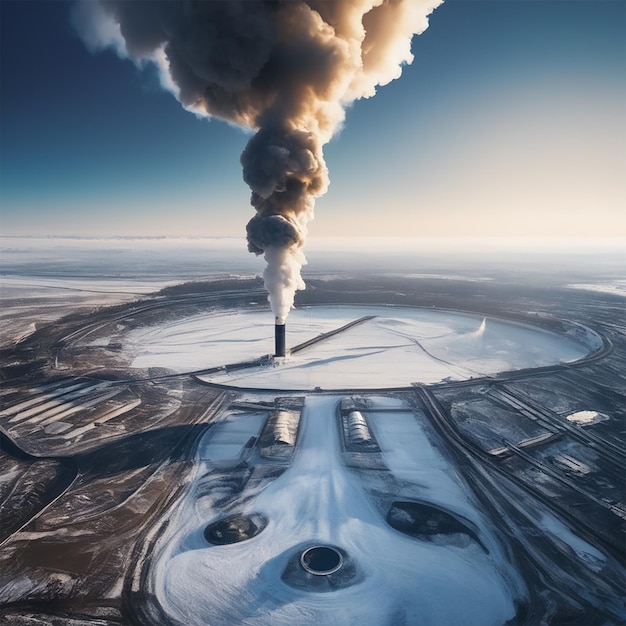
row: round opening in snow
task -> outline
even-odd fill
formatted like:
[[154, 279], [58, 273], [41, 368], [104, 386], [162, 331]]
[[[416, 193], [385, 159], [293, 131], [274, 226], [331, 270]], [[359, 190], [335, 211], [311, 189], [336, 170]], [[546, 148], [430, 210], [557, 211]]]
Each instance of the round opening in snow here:
[[224, 545], [238, 543], [252, 538], [259, 534], [267, 526], [268, 520], [261, 514], [254, 513], [250, 515], [235, 515], [216, 521], [205, 528], [204, 533], [205, 539], [210, 543], [216, 545]]
[[314, 546], [303, 551], [300, 560], [303, 568], [308, 572], [315, 575], [329, 575], [339, 570], [343, 564], [343, 558], [339, 551], [334, 548], [327, 546]]

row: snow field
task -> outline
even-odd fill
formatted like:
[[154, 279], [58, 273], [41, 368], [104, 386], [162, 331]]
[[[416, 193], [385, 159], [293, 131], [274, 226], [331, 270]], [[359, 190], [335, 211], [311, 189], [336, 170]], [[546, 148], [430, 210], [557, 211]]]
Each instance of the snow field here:
[[[342, 463], [335, 410], [340, 397], [307, 396], [303, 412], [298, 447], [291, 467], [256, 494], [242, 499], [226, 512], [193, 489], [183, 498], [153, 561], [153, 577], [158, 600], [172, 619], [191, 625], [229, 623], [265, 625], [298, 624], [352, 624], [375, 625], [395, 623], [448, 624], [502, 624], [515, 615], [514, 598], [523, 593], [523, 586], [504, 558], [485, 520], [455, 474], [454, 468], [433, 448], [412, 413], [373, 414], [374, 429], [393, 473], [423, 486], [425, 500], [463, 515], [476, 523], [489, 553], [472, 540], [465, 546], [440, 545], [411, 538], [389, 527], [368, 493], [367, 476], [347, 469]], [[342, 548], [354, 561], [360, 574], [351, 586], [324, 594], [293, 588], [280, 579], [289, 558], [305, 546], [327, 543]], [[257, 537], [231, 545], [212, 546], [203, 538], [203, 530], [210, 522], [235, 512], [264, 514], [270, 522]], [[261, 427], [250, 415], [236, 428], [224, 428], [218, 436], [209, 434], [199, 448], [197, 484], [205, 480], [211, 462], [240, 454], [242, 442]], [[394, 451], [405, 451], [396, 458]]]
[[[287, 319], [287, 341], [290, 348], [367, 315], [376, 317], [275, 362], [270, 366], [216, 372], [200, 376], [204, 381], [235, 386], [284, 390], [341, 389], [375, 389], [407, 386], [416, 382], [425, 384], [493, 375], [499, 372], [576, 361], [590, 352], [589, 343], [534, 327], [482, 316], [427, 309], [396, 307], [364, 307], [319, 306], [294, 310]], [[205, 314], [134, 330], [123, 336], [124, 351], [132, 357], [132, 367], [143, 368], [158, 366], [182, 373], [209, 369], [259, 358], [273, 351], [274, 323], [270, 313], [256, 310]]]

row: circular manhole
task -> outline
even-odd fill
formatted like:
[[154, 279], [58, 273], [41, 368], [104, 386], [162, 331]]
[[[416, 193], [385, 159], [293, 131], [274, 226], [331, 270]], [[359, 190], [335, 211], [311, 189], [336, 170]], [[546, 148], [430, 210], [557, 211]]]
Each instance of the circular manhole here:
[[308, 572], [315, 575], [329, 575], [339, 570], [343, 564], [343, 558], [341, 554], [337, 549], [327, 546], [313, 546], [303, 551], [300, 560], [303, 568]]

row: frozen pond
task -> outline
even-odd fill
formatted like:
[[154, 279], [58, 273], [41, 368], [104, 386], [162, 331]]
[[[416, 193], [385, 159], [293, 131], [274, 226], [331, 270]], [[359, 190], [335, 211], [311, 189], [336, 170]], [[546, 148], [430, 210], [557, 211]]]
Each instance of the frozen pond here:
[[[577, 361], [602, 344], [600, 338], [589, 330], [584, 342], [541, 329], [504, 320], [438, 310], [402, 307], [361, 307], [321, 306], [298, 309], [292, 312], [287, 321], [287, 349], [366, 316], [372, 318], [266, 366], [209, 373], [200, 376], [205, 381], [242, 387], [290, 390], [335, 389], [365, 389], [403, 387], [415, 383], [433, 383], [479, 377], [506, 371]], [[270, 313], [258, 311], [231, 311], [184, 318], [131, 331], [124, 336], [124, 351], [131, 355], [133, 368], [164, 367], [177, 372], [191, 372], [256, 359], [273, 352], [273, 319]]]

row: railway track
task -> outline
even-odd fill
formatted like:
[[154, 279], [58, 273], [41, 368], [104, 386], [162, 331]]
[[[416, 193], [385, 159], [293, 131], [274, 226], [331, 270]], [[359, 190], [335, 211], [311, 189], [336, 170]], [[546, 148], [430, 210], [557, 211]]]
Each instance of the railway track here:
[[554, 479], [598, 505], [609, 510], [612, 513], [625, 520], [626, 520], [626, 509], [622, 504], [621, 506], [604, 501], [588, 491], [581, 488], [573, 481], [562, 473], [542, 462], [536, 459], [514, 444], [507, 441], [507, 445], [513, 453]]
[[567, 421], [548, 409], [534, 405], [506, 386], [493, 386], [488, 393], [498, 400], [514, 409], [526, 417], [535, 421], [547, 430], [559, 434], [565, 433], [581, 443], [602, 455], [604, 459], [610, 463], [617, 469], [622, 471], [626, 460], [626, 451], [611, 442], [604, 439], [593, 433]]
[[[503, 467], [501, 463], [482, 449], [463, 438], [448, 418], [443, 408], [433, 394], [426, 387], [415, 385], [414, 390], [418, 401], [426, 410], [437, 430], [453, 447], [462, 459], [468, 455], [502, 475], [550, 509], [557, 512], [562, 519], [584, 539], [592, 545], [599, 544], [618, 560], [624, 563], [624, 541], [623, 532], [616, 533], [606, 532], [599, 533], [597, 528], [580, 515], [576, 515], [554, 498], [547, 495], [533, 484]], [[626, 519], [623, 506], [612, 507], [611, 503], [604, 502], [593, 494], [574, 485], [575, 491], [589, 502], [596, 506], [600, 505], [604, 510], [608, 510], [619, 520]], [[555, 470], [536, 460], [518, 447], [511, 452], [525, 459], [531, 458], [533, 466], [556, 479]], [[561, 474], [558, 479], [560, 483], [565, 483]], [[570, 480], [567, 487], [571, 487]]]

